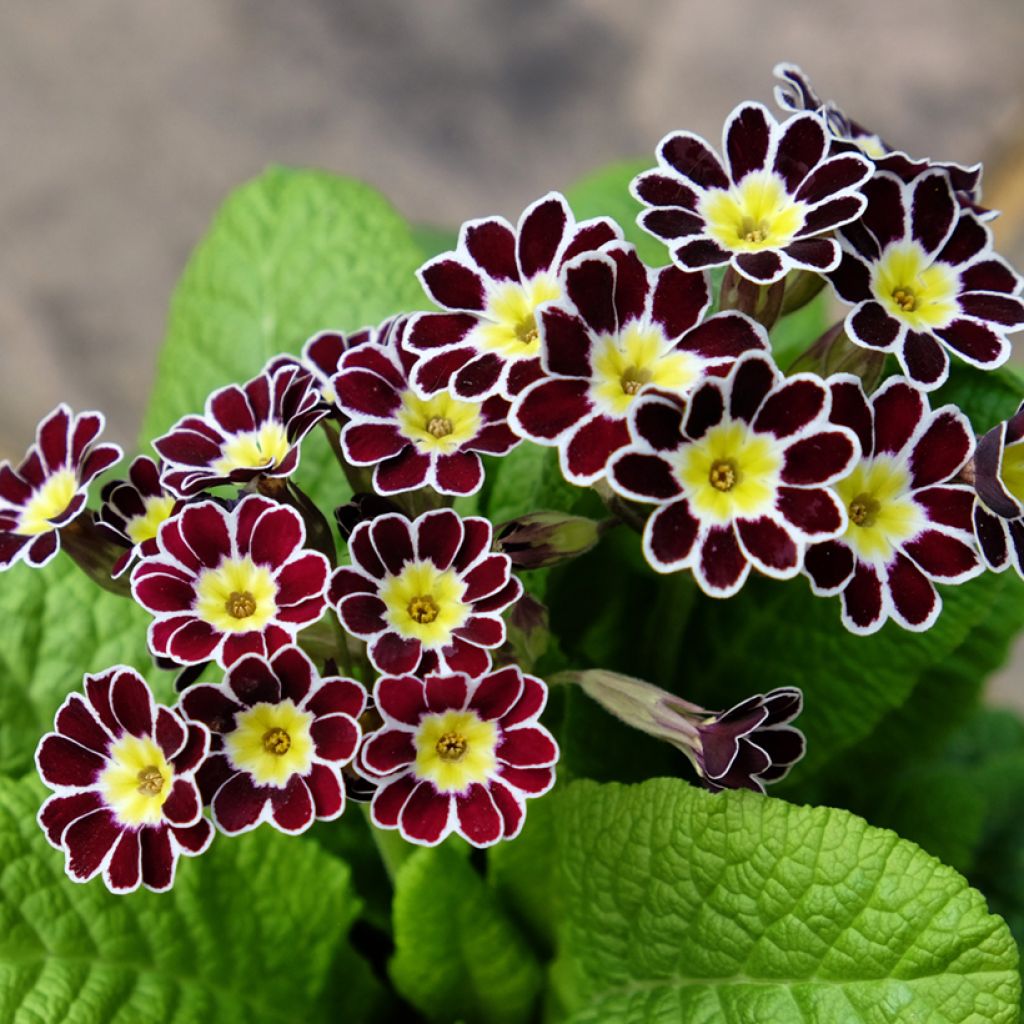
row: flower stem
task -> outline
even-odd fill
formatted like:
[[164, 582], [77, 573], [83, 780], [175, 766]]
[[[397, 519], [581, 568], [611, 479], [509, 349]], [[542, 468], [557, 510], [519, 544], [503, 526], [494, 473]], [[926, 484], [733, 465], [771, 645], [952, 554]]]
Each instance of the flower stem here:
[[416, 847], [404, 840], [397, 829], [382, 829], [373, 824], [370, 815], [370, 808], [367, 803], [361, 806], [373, 837], [374, 842], [389, 879], [393, 885], [398, 871], [402, 865], [415, 851]]

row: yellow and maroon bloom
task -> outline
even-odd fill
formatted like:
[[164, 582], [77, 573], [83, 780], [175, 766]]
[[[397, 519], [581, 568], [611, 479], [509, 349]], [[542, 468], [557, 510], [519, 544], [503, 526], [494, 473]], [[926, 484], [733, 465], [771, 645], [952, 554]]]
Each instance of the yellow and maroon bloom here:
[[973, 527], [983, 560], [989, 569], [1000, 572], [1012, 564], [1019, 575], [1024, 579], [1024, 403], [1013, 416], [995, 426], [978, 441], [974, 461], [974, 483], [976, 495], [973, 511]]
[[303, 438], [329, 412], [312, 374], [289, 360], [278, 361], [244, 385], [230, 385], [215, 392], [208, 398], [204, 416], [184, 416], [170, 431], [152, 443], [164, 461], [163, 485], [183, 497], [193, 496], [210, 487], [228, 483], [243, 484], [262, 476], [289, 477], [299, 465], [299, 445]]
[[225, 669], [245, 654], [268, 656], [294, 641], [299, 631], [320, 619], [326, 608], [325, 592], [330, 563], [322, 553], [305, 549], [305, 528], [301, 516], [291, 508], [257, 495], [248, 495], [229, 510], [210, 500], [188, 505], [159, 528], [156, 553], [144, 555], [131, 574], [132, 591], [136, 600], [155, 617], [149, 629], [149, 646], [154, 655], [169, 658], [184, 666], [214, 660]]
[[873, 170], [870, 161], [856, 153], [829, 154], [829, 134], [822, 118], [815, 113], [799, 112], [780, 124], [762, 104], [746, 103], [736, 108], [727, 120], [723, 132], [724, 163], [704, 139], [687, 131], [668, 134], [658, 146], [658, 168], [641, 174], [630, 184], [633, 195], [648, 208], [637, 219], [641, 227], [670, 246], [673, 261], [684, 269], [695, 270], [730, 264], [739, 275], [761, 284], [775, 283], [795, 268], [820, 273], [835, 267], [840, 259], [838, 244], [828, 236], [833, 229], [857, 218], [865, 208], [860, 189]]
[[204, 725], [184, 721], [174, 710], [156, 704], [145, 681], [131, 668], [117, 665], [100, 674], [84, 676], [84, 695], [70, 694], [55, 716], [55, 731], [43, 737], [36, 751], [36, 764], [42, 780], [54, 793], [43, 805], [37, 818], [52, 846], [65, 852], [67, 873], [74, 881], [85, 882], [100, 874], [110, 891], [126, 894], [142, 885], [157, 892], [171, 888], [179, 855], [196, 856], [208, 847], [215, 831], [202, 814], [202, 804], [195, 774], [209, 750], [209, 734]]
[[364, 345], [346, 354], [332, 383], [336, 405], [346, 420], [340, 439], [347, 461], [356, 466], [374, 466], [373, 485], [378, 494], [389, 495], [429, 486], [441, 493], [463, 496], [477, 492], [485, 477], [479, 453], [504, 455], [520, 442], [506, 422], [510, 403], [496, 395], [476, 402], [455, 398], [448, 389], [439, 390], [424, 398], [413, 389], [410, 379], [417, 358], [402, 343], [404, 323], [397, 328], [388, 345]]
[[1008, 359], [1011, 345], [1006, 335], [1024, 328], [1024, 304], [1018, 294], [1023, 282], [1007, 263], [992, 252], [990, 231], [971, 213], [959, 209], [946, 173], [932, 168], [907, 184], [890, 172], [878, 172], [864, 188], [869, 203], [861, 220], [840, 230], [843, 260], [828, 276], [840, 298], [855, 307], [846, 317], [845, 332], [855, 344], [896, 355], [905, 374], [927, 391], [939, 387], [948, 377], [950, 350], [972, 365], [984, 369], [996, 368]]
[[95, 443], [104, 426], [104, 417], [98, 411], [75, 415], [63, 402], [38, 425], [35, 440], [17, 468], [5, 461], [0, 464], [0, 572], [20, 561], [35, 568], [50, 562], [60, 548], [59, 530], [73, 521], [85, 509], [88, 487], [92, 480], [122, 459], [122, 450], [115, 444]]
[[696, 389], [685, 407], [661, 395], [646, 395], [637, 402], [631, 415], [632, 443], [612, 458], [607, 476], [612, 487], [626, 498], [659, 506], [644, 525], [643, 548], [647, 560], [659, 573], [691, 568], [699, 585], [711, 596], [726, 597], [738, 592], [753, 566], [771, 578], [791, 578], [799, 573], [807, 544], [841, 535], [847, 524], [846, 511], [833, 489], [857, 458], [857, 442], [850, 430], [828, 423], [830, 400], [828, 386], [817, 376], [801, 374], [783, 378], [768, 355], [752, 351], [739, 359], [726, 379], [709, 378]]
[[848, 513], [848, 526], [841, 536], [808, 549], [804, 567], [816, 595], [842, 594], [842, 622], [851, 631], [860, 634], [874, 633], [890, 618], [904, 628], [920, 632], [932, 626], [943, 606], [933, 583], [959, 584], [983, 571], [973, 544], [971, 517], [973, 494], [968, 486], [954, 482], [974, 451], [974, 437], [966, 417], [951, 404], [932, 411], [923, 390], [901, 377], [890, 378], [869, 400], [858, 379], [847, 374], [831, 378], [832, 421], [853, 431], [860, 441], [861, 459], [835, 487]]
[[393, 318], [386, 320], [377, 327], [368, 326], [350, 333], [328, 330], [321, 331], [309, 338], [304, 345], [301, 354], [300, 364], [313, 375], [322, 397], [327, 403], [333, 405], [336, 397], [331, 379], [339, 371], [343, 355], [352, 349], [365, 344], [384, 344], [395, 322], [401, 318]]
[[380, 828], [395, 829], [408, 841], [433, 847], [454, 831], [474, 846], [483, 847], [517, 836], [525, 819], [525, 800], [546, 793], [554, 784], [558, 748], [551, 734], [537, 721], [547, 699], [547, 686], [539, 679], [524, 674], [514, 665], [475, 679], [464, 674], [391, 677], [380, 678], [374, 689], [374, 702], [384, 724], [365, 738], [356, 763], [357, 771], [378, 784], [371, 806], [371, 821]]
[[627, 243], [610, 243], [599, 252], [581, 255], [566, 265], [563, 274], [565, 297], [540, 310], [541, 358], [545, 375], [517, 396], [509, 420], [519, 434], [539, 444], [557, 446], [563, 475], [572, 482], [586, 487], [604, 476], [609, 458], [629, 442], [628, 415], [639, 395], [652, 389], [684, 396], [711, 370], [720, 373], [745, 351], [768, 348], [767, 335], [760, 326], [740, 313], [721, 313], [699, 322], [711, 302], [706, 276], [669, 266], [655, 271], [645, 267]]
[[299, 834], [317, 820], [334, 820], [344, 812], [346, 791], [341, 769], [354, 759], [362, 735], [358, 721], [366, 706], [366, 692], [358, 682], [342, 677], [321, 678], [308, 656], [297, 646], [287, 646], [268, 659], [250, 654], [232, 664], [222, 685], [200, 683], [185, 690], [178, 707], [186, 718], [202, 723], [212, 733], [211, 752], [196, 775], [203, 801], [210, 805], [214, 824], [227, 835], [239, 834], [267, 822], [284, 833]]
[[487, 520], [475, 517], [462, 518], [447, 508], [425, 513], [412, 522], [402, 515], [388, 514], [357, 524], [348, 542], [352, 565], [337, 569], [330, 582], [329, 597], [347, 631], [367, 642], [367, 653], [375, 669], [382, 673], [453, 671], [478, 676], [486, 672], [492, 663], [488, 651], [501, 645], [506, 637], [502, 612], [522, 595], [522, 585], [512, 574], [509, 556], [492, 552], [492, 526]]
[[564, 197], [553, 191], [531, 204], [523, 213], [516, 228], [503, 218], [495, 217], [467, 222], [461, 228], [457, 249], [432, 259], [417, 272], [429, 297], [446, 312], [418, 314], [410, 320], [408, 345], [422, 355], [413, 375], [414, 385], [424, 397], [445, 388], [462, 401], [479, 401], [496, 394], [509, 399], [540, 374], [540, 342], [536, 316], [538, 306], [561, 296], [559, 277], [562, 266], [573, 257], [621, 237], [621, 230], [606, 217], [577, 223]]

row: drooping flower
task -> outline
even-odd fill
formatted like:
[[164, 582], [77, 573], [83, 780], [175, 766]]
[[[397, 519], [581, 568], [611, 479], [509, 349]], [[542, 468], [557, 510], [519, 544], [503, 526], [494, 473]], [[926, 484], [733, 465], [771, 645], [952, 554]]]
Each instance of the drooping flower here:
[[1019, 575], [1024, 579], [1024, 403], [1013, 416], [995, 426], [978, 441], [974, 461], [974, 483], [976, 494], [973, 510], [973, 527], [983, 561], [989, 569], [1000, 573], [1012, 564]]
[[299, 445], [303, 438], [330, 411], [321, 397], [312, 374], [287, 359], [274, 364], [244, 385], [230, 385], [215, 391], [207, 400], [204, 416], [186, 416], [152, 444], [164, 461], [163, 485], [183, 497], [192, 496], [211, 487], [227, 483], [244, 484], [261, 476], [289, 477], [299, 465]]
[[743, 277], [762, 284], [777, 282], [796, 267], [819, 273], [837, 266], [840, 250], [829, 232], [861, 215], [865, 202], [859, 190], [872, 172], [872, 163], [858, 153], [829, 154], [829, 137], [823, 119], [815, 113], [796, 113], [780, 125], [760, 103], [743, 103], [727, 119], [723, 133], [724, 163], [704, 139], [689, 132], [674, 132], [665, 137], [658, 146], [658, 168], [642, 173], [630, 184], [634, 196], [648, 208], [637, 219], [641, 227], [670, 246], [673, 261], [683, 269], [696, 270], [729, 264]]
[[476, 679], [462, 674], [379, 678], [374, 690], [374, 702], [384, 724], [365, 739], [356, 764], [357, 770], [379, 784], [371, 805], [371, 819], [379, 828], [397, 829], [407, 841], [432, 847], [454, 831], [478, 848], [517, 836], [525, 819], [525, 800], [546, 793], [554, 784], [558, 748], [551, 734], [537, 721], [547, 699], [547, 688], [541, 680], [521, 673], [514, 665]]
[[641, 263], [631, 245], [611, 243], [597, 253], [585, 254], [568, 263], [563, 273], [565, 297], [541, 308], [541, 359], [545, 375], [517, 396], [509, 422], [519, 434], [539, 444], [557, 446], [563, 475], [572, 482], [585, 487], [604, 476], [610, 456], [629, 442], [628, 414], [638, 395], [654, 388], [684, 396], [713, 368], [720, 372], [745, 351], [768, 348], [767, 335], [757, 323], [736, 312], [721, 313], [700, 322], [711, 301], [705, 274], [685, 272], [673, 266], [651, 271]]
[[806, 544], [836, 536], [847, 528], [846, 513], [833, 488], [857, 457], [857, 438], [848, 430], [828, 423], [830, 391], [820, 378], [801, 374], [783, 379], [768, 355], [753, 351], [741, 357], [726, 379], [709, 378], [694, 391], [686, 408], [659, 395], [644, 396], [635, 404], [630, 425], [635, 440], [611, 459], [608, 478], [613, 488], [625, 497], [658, 506], [644, 527], [643, 548], [647, 560], [659, 573], [691, 568], [701, 588], [713, 596], [726, 597], [740, 590], [752, 566], [774, 578], [791, 578], [800, 571]]
[[171, 888], [179, 855], [196, 856], [208, 847], [215, 831], [202, 814], [202, 803], [194, 775], [209, 749], [209, 734], [202, 724], [184, 722], [174, 710], [155, 704], [148, 686], [134, 669], [117, 665], [97, 675], [85, 675], [84, 695], [70, 694], [56, 714], [55, 731], [42, 737], [35, 756], [41, 780], [54, 792], [43, 805], [37, 818], [52, 846], [65, 852], [67, 873], [76, 882], [86, 882], [101, 873], [107, 888], [116, 893], [132, 892], [141, 884], [157, 892]]
[[504, 455], [520, 441], [506, 423], [510, 403], [496, 395], [481, 401], [465, 401], [454, 397], [448, 389], [439, 390], [425, 398], [416, 393], [409, 380], [417, 359], [403, 344], [404, 323], [393, 331], [388, 345], [362, 346], [346, 354], [332, 383], [336, 404], [347, 421], [339, 437], [347, 460], [356, 466], [374, 466], [373, 486], [380, 495], [394, 494], [429, 486], [443, 494], [470, 495], [481, 487], [484, 475], [479, 453]]
[[305, 549], [305, 527], [297, 511], [257, 495], [248, 495], [229, 511], [216, 502], [206, 501], [187, 506], [160, 527], [155, 554], [142, 556], [131, 576], [133, 597], [155, 617], [148, 634], [151, 652], [185, 665], [214, 660], [225, 668], [249, 652], [267, 656], [293, 641], [300, 630], [321, 618], [326, 608], [325, 590], [330, 565], [322, 553]]
[[153, 554], [156, 550], [156, 536], [161, 524], [181, 509], [181, 501], [164, 489], [161, 483], [159, 465], [147, 456], [138, 456], [131, 463], [127, 480], [114, 480], [105, 484], [101, 492], [102, 504], [96, 518], [97, 523], [128, 548], [115, 564], [111, 574], [115, 578], [120, 577], [139, 553]]
[[346, 630], [367, 642], [367, 653], [377, 672], [394, 674], [437, 671], [464, 672], [473, 677], [484, 674], [492, 664], [487, 650], [498, 647], [505, 640], [505, 626], [500, 614], [522, 594], [522, 586], [512, 574], [509, 556], [491, 552], [492, 526], [486, 519], [474, 517], [461, 518], [448, 508], [427, 512], [411, 522], [402, 515], [390, 514], [357, 524], [348, 542], [352, 565], [335, 570], [328, 593]]
[[104, 416], [96, 411], [75, 415], [63, 402], [38, 425], [34, 442], [17, 468], [5, 461], [0, 464], [0, 572], [20, 561], [35, 568], [50, 562], [60, 548], [59, 530], [73, 521], [85, 509], [88, 487], [92, 480], [120, 460], [123, 451], [116, 445], [96, 442], [104, 426]]
[[847, 374], [831, 378], [832, 420], [858, 434], [862, 457], [836, 488], [848, 514], [848, 525], [843, 535], [809, 548], [804, 564], [815, 594], [826, 595], [842, 594], [842, 621], [851, 632], [873, 634], [889, 617], [906, 629], [920, 631], [932, 626], [943, 606], [933, 582], [959, 584], [983, 571], [973, 545], [971, 522], [972, 490], [954, 481], [974, 451], [973, 435], [966, 417], [951, 404], [932, 411], [924, 392], [902, 377], [892, 377], [868, 400], [858, 379]]
[[265, 821], [284, 832], [295, 834], [305, 831], [316, 820], [334, 820], [345, 808], [345, 786], [341, 771], [355, 756], [361, 736], [358, 720], [366, 705], [366, 693], [356, 681], [340, 677], [321, 678], [309, 657], [298, 647], [288, 645], [268, 659], [250, 654], [233, 663], [223, 684], [202, 683], [189, 687], [181, 698], [180, 709], [187, 718], [203, 723], [212, 733], [211, 752], [197, 774], [200, 790], [220, 831], [231, 835], [245, 832]]
[[574, 256], [621, 237], [621, 230], [606, 217], [577, 223], [564, 197], [553, 191], [531, 204], [523, 213], [516, 228], [503, 218], [495, 217], [467, 222], [461, 228], [457, 250], [435, 257], [417, 272], [429, 297], [446, 312], [419, 314], [411, 319], [407, 344], [423, 355], [414, 372], [413, 383], [424, 397], [444, 388], [461, 401], [479, 401], [496, 394], [509, 399], [539, 375], [539, 335], [535, 312], [541, 303], [560, 297], [559, 271]]
[[845, 332], [856, 344], [895, 354], [906, 375], [928, 391], [940, 386], [948, 377], [950, 349], [968, 363], [983, 369], [993, 369], [1007, 360], [1011, 347], [1006, 335], [1024, 327], [1024, 303], [1018, 295], [1023, 282], [1007, 263], [992, 252], [990, 231], [971, 213], [959, 210], [946, 174], [933, 168], [906, 185], [890, 172], [878, 172], [864, 188], [869, 203], [861, 220], [840, 230], [843, 253], [841, 264], [828, 275], [839, 297], [854, 306], [846, 319]]

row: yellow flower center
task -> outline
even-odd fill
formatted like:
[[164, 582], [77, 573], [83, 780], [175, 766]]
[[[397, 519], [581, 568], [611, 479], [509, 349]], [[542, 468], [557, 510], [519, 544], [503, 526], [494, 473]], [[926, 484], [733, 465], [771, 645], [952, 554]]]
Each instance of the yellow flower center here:
[[593, 370], [592, 399], [606, 414], [619, 418], [626, 416], [635, 396], [647, 385], [682, 393], [688, 391], [698, 377], [701, 369], [700, 361], [690, 353], [676, 351], [659, 327], [632, 322], [619, 335], [602, 338], [596, 344], [592, 362]]
[[24, 536], [33, 536], [50, 532], [55, 528], [51, 520], [61, 515], [68, 507], [75, 495], [77, 488], [77, 477], [72, 469], [62, 469], [51, 476], [33, 493], [20, 515], [15, 533]]
[[488, 321], [474, 329], [475, 337], [482, 347], [506, 356], [523, 358], [536, 355], [539, 349], [539, 335], [535, 312], [540, 303], [561, 298], [561, 289], [556, 278], [546, 274], [539, 274], [524, 284], [506, 283], [492, 290], [482, 316]]
[[275, 421], [268, 421], [255, 430], [233, 435], [223, 445], [220, 458], [213, 463], [212, 469], [220, 475], [227, 475], [238, 469], [270, 469], [282, 463], [290, 451], [290, 445], [283, 425]]
[[873, 459], [860, 461], [849, 476], [836, 483], [837, 493], [848, 510], [849, 524], [843, 539], [862, 561], [883, 565], [890, 561], [896, 548], [917, 534], [925, 525], [924, 516], [910, 496], [910, 476], [906, 466], [888, 455], [877, 455]]
[[126, 523], [125, 531], [130, 540], [137, 545], [153, 538], [157, 535], [159, 528], [172, 514], [175, 502], [175, 498], [168, 496], [154, 496], [145, 499], [144, 505], [145, 509], [144, 514], [133, 518]]
[[461, 445], [475, 437], [481, 426], [481, 404], [456, 400], [446, 391], [439, 392], [426, 399], [419, 398], [411, 391], [405, 391], [397, 415], [400, 430], [405, 437], [412, 441], [419, 451], [427, 453], [449, 454], [457, 450]]
[[1016, 499], [1024, 504], [1024, 442], [1019, 441], [1004, 447], [1000, 473], [1001, 479], [1004, 485]]
[[235, 729], [224, 736], [225, 750], [234, 767], [250, 774], [257, 784], [284, 787], [293, 774], [306, 775], [311, 768], [314, 748], [310, 730], [313, 719], [313, 713], [299, 710], [291, 699], [287, 699], [277, 704], [262, 702], [235, 715]]
[[680, 455], [678, 474], [694, 511], [698, 516], [718, 524], [725, 524], [738, 517], [757, 518], [773, 508], [783, 456], [769, 438], [752, 432], [741, 422], [726, 422], [711, 428], [701, 439], [685, 446]]
[[157, 745], [150, 738], [140, 738], [129, 734], [122, 737], [111, 746], [108, 756], [109, 763], [99, 777], [99, 787], [105, 801], [114, 812], [122, 824], [133, 827], [159, 824], [162, 819], [162, 807], [169, 794], [173, 780], [173, 770]]
[[407, 563], [399, 574], [386, 577], [381, 586], [380, 595], [386, 606], [385, 620], [402, 636], [418, 639], [427, 647], [434, 648], [443, 646], [450, 642], [453, 631], [463, 625], [470, 615], [470, 606], [462, 601], [466, 585], [454, 571], [440, 571], [432, 561], [416, 561]]
[[913, 329], [936, 329], [948, 325], [959, 312], [956, 297], [959, 291], [959, 278], [956, 272], [945, 263], [937, 262], [931, 263], [930, 258], [916, 241], [901, 241], [888, 245], [872, 270], [871, 287], [875, 298], [890, 313]]
[[464, 792], [472, 783], [483, 782], [495, 771], [497, 763], [495, 752], [498, 738], [497, 728], [494, 722], [481, 720], [474, 711], [450, 711], [427, 715], [422, 718], [414, 741], [416, 750], [415, 772], [418, 778], [430, 781], [440, 793]]
[[790, 198], [782, 179], [770, 170], [750, 172], [737, 184], [728, 189], [714, 189], [707, 192], [700, 202], [699, 213], [704, 217], [709, 235], [730, 251], [753, 252], [783, 247], [793, 241], [805, 221], [806, 204]]
[[216, 569], [203, 571], [197, 582], [194, 612], [219, 631], [230, 633], [262, 630], [274, 617], [277, 611], [276, 600], [277, 588], [268, 569], [254, 564], [249, 557], [238, 559], [224, 559]]

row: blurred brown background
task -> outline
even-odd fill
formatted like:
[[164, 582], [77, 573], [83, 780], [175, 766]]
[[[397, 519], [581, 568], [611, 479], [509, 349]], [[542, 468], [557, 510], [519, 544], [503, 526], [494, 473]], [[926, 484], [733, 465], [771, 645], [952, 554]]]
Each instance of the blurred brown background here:
[[911, 153], [986, 164], [986, 200], [1006, 212], [996, 226], [1001, 251], [1024, 266], [1024, 7], [1019, 0], [862, 0], [855, 4], [826, 4], [816, 0], [636, 0], [492, 0], [177, 0], [173, 3], [91, 0], [82, 4], [5, 4], [0, 27], [0, 458], [20, 457], [38, 418], [60, 400], [106, 411], [113, 438], [131, 447], [148, 389], [169, 295], [191, 248], [228, 190], [272, 162], [320, 166], [369, 180], [413, 220], [449, 224], [495, 211], [515, 217], [525, 204], [612, 159], [648, 153], [670, 128], [691, 128], [718, 142], [723, 117], [743, 98], [771, 101], [771, 69], [780, 59], [801, 63], [821, 93]]

